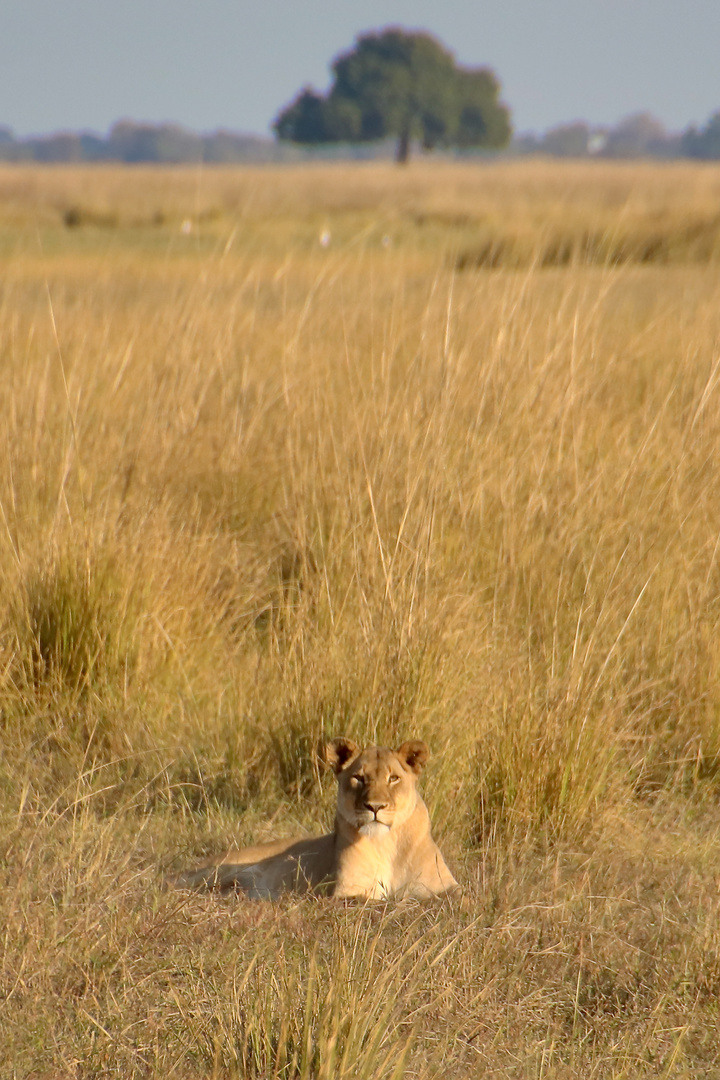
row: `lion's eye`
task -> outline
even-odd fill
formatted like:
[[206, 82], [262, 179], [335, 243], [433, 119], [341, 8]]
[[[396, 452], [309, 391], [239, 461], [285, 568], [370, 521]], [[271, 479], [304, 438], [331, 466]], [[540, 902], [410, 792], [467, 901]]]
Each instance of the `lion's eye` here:
[[394, 774], [389, 777], [389, 783], [392, 784], [398, 783], [400, 779], [401, 778], [397, 775]]
[[352, 786], [357, 788], [361, 786], [363, 782], [361, 776], [355, 775], [350, 778], [350, 782]]

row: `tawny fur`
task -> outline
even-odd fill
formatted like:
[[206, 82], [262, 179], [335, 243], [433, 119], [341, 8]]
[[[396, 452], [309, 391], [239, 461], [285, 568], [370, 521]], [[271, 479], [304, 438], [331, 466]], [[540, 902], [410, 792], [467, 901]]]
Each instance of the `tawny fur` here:
[[404, 743], [396, 750], [373, 746], [363, 750], [347, 738], [337, 738], [324, 745], [320, 754], [335, 772], [338, 780], [338, 801], [333, 832], [317, 838], [280, 840], [227, 853], [221, 860], [175, 876], [173, 883], [182, 887], [204, 887], [241, 890], [250, 898], [275, 898], [286, 892], [316, 892], [337, 897], [380, 899], [391, 897], [427, 898], [451, 893], [460, 889], [432, 837], [428, 811], [416, 787], [417, 778], [429, 754], [425, 744], [416, 740]]

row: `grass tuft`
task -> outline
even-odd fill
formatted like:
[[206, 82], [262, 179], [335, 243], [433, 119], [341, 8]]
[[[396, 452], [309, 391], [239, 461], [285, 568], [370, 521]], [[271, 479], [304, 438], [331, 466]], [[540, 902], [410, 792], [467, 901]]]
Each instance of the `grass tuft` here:
[[23, 583], [21, 606], [13, 614], [16, 654], [25, 684], [69, 694], [72, 698], [80, 698], [91, 692], [98, 693], [112, 685], [128, 686], [137, 663], [136, 615], [131, 611], [127, 594], [114, 566], [102, 556], [84, 561], [73, 556], [58, 555], [38, 572], [31, 570]]

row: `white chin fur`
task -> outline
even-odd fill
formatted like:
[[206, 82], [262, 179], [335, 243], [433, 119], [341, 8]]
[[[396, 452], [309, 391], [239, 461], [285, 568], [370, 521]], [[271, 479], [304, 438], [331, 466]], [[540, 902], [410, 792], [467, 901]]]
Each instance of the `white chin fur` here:
[[386, 835], [390, 827], [378, 821], [372, 821], [360, 825], [358, 830], [361, 835], [371, 838], [375, 838], [381, 836]]

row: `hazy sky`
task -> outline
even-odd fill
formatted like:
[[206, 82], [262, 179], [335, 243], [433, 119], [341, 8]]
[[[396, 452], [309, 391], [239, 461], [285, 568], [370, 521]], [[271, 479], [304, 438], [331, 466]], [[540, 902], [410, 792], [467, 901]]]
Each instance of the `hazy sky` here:
[[200, 131], [223, 127], [263, 134], [278, 111], [307, 82], [325, 90], [329, 81], [328, 65], [333, 56], [349, 47], [359, 32], [393, 24], [428, 30], [440, 37], [465, 64], [490, 64], [499, 75], [517, 130], [539, 130], [577, 118], [609, 124], [634, 111], [652, 111], [672, 129], [701, 122], [720, 107], [720, 0], [0, 0], [0, 124], [8, 124], [20, 135], [81, 128], [104, 132], [117, 118], [177, 122]]

